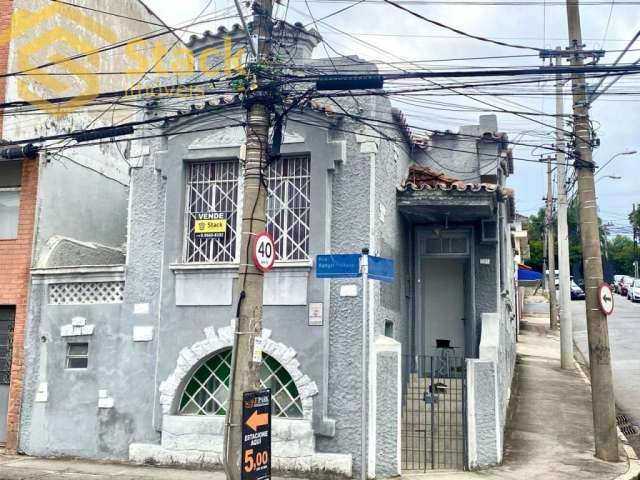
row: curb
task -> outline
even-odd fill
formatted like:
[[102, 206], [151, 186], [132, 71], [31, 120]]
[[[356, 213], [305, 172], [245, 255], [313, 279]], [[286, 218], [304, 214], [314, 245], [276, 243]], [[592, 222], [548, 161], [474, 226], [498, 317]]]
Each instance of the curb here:
[[[628, 440], [617, 425], [616, 427], [618, 438], [622, 445], [627, 458], [628, 468], [627, 472], [616, 477], [612, 480], [634, 480], [640, 478], [640, 462], [634, 450], [630, 445]], [[585, 372], [582, 365], [574, 358], [574, 363], [578, 372], [587, 385], [591, 386], [589, 378]], [[587, 359], [574, 341], [574, 349], [582, 356], [583, 360]]]

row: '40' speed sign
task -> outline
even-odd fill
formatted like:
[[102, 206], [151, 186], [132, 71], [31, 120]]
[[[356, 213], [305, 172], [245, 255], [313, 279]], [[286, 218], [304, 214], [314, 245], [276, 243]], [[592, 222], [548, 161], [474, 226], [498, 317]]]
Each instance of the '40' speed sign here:
[[268, 272], [273, 267], [275, 260], [275, 246], [273, 238], [269, 232], [261, 232], [256, 235], [253, 247], [253, 260], [256, 267], [263, 272]]

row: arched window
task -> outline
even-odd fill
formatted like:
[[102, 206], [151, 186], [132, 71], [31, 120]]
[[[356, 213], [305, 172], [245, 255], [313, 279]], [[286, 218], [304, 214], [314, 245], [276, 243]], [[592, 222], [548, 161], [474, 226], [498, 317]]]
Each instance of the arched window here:
[[[229, 394], [229, 388], [231, 365], [231, 350], [227, 349], [215, 354], [205, 361], [195, 372], [185, 387], [180, 402], [179, 411], [180, 415], [225, 415]], [[272, 412], [274, 416], [294, 418], [302, 416], [302, 408], [297, 387], [289, 374], [279, 362], [268, 355], [263, 354], [263, 361], [260, 373], [260, 379], [263, 388], [270, 388], [272, 395]]]

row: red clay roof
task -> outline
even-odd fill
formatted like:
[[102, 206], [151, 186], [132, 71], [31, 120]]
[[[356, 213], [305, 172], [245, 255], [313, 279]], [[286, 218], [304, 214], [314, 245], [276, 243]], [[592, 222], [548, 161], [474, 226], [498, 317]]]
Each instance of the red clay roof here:
[[417, 165], [411, 165], [409, 169], [409, 173], [406, 180], [401, 184], [400, 191], [415, 190], [435, 190], [452, 191], [450, 190], [477, 192], [496, 192], [498, 189], [498, 185], [493, 183], [468, 183], [438, 172], [428, 167]]

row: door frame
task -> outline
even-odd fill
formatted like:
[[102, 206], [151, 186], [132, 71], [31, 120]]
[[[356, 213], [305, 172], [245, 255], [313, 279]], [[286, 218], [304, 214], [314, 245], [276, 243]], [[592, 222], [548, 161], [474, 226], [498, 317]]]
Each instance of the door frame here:
[[[428, 352], [424, 351], [423, 344], [424, 332], [422, 319], [423, 309], [422, 281], [421, 276], [421, 264], [423, 258], [464, 259], [467, 263], [470, 288], [467, 294], [472, 298], [470, 303], [471, 309], [470, 316], [465, 323], [464, 334], [465, 341], [464, 352], [465, 358], [476, 357], [476, 342], [477, 316], [475, 280], [476, 276], [475, 257], [475, 230], [473, 226], [466, 226], [454, 227], [446, 229], [438, 225], [423, 225], [414, 227], [413, 250], [413, 296], [414, 300], [413, 311], [413, 328], [411, 332], [410, 344], [414, 355], [428, 355]], [[465, 253], [431, 253], [422, 248], [424, 240], [435, 236], [461, 238], [465, 238], [467, 242], [467, 248]], [[465, 315], [467, 315], [466, 306], [468, 299], [464, 299], [465, 305]], [[440, 234], [435, 234], [437, 229]]]
[[16, 307], [12, 305], [0, 305], [0, 309], [10, 312], [6, 320], [9, 324], [8, 336], [8, 368], [9, 366], [8, 375], [9, 375], [8, 379], [9, 383], [5, 384], [3, 382], [2, 386], [7, 388], [6, 408], [0, 408], [0, 446], [6, 445], [8, 429], [7, 420], [8, 420], [9, 400], [9, 394], [11, 386], [11, 366], [13, 359], [13, 350], [12, 346], [14, 342], [15, 328]]

